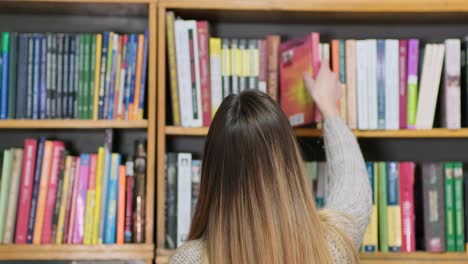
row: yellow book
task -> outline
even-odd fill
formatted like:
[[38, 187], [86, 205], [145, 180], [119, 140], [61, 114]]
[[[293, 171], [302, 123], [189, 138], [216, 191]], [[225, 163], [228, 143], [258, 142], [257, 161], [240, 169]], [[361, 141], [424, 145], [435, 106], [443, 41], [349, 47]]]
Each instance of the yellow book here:
[[223, 98], [222, 93], [221, 68], [221, 38], [210, 38], [210, 42], [209, 47], [210, 51], [210, 64], [211, 86], [211, 113], [213, 118], [221, 103]]
[[104, 147], [99, 147], [98, 151], [97, 164], [96, 175], [95, 198], [94, 218], [93, 223], [94, 223], [92, 233], [92, 244], [98, 244], [99, 231], [100, 213], [101, 201], [102, 179], [104, 167]]
[[378, 200], [378, 162], [367, 162], [366, 164], [370, 185], [371, 183], [373, 203], [373, 209], [370, 221], [365, 233], [362, 245], [361, 250], [365, 252], [376, 252], [378, 244], [378, 212], [377, 208]]
[[57, 226], [56, 240], [56, 244], [62, 244], [63, 237], [64, 231], [64, 225], [67, 206], [67, 200], [68, 194], [70, 190], [70, 175], [73, 156], [67, 156], [65, 162], [65, 168], [63, 182], [62, 194], [60, 204], [59, 212], [59, 216]]
[[137, 58], [136, 77], [135, 86], [134, 99], [133, 104], [131, 103], [129, 107], [129, 112], [131, 112], [129, 116], [130, 121], [131, 120], [136, 120], [137, 115], [138, 111], [140, 96], [141, 88], [141, 82], [140, 82], [142, 74], [142, 65], [144, 46], [144, 35], [139, 33], [138, 38], [138, 47]]
[[94, 120], [98, 120], [98, 110], [99, 106], [98, 104], [99, 100], [100, 80], [101, 60], [102, 40], [102, 34], [96, 34], [96, 45], [95, 64], [94, 91], [94, 98], [93, 105], [94, 103], [93, 114], [93, 118]]
[[88, 245], [92, 244], [93, 227], [95, 226], [94, 219], [95, 208], [96, 202], [95, 198], [96, 192], [96, 187], [97, 165], [97, 154], [90, 154], [89, 180], [86, 198], [86, 203], [85, 218], [84, 231], [83, 244]]

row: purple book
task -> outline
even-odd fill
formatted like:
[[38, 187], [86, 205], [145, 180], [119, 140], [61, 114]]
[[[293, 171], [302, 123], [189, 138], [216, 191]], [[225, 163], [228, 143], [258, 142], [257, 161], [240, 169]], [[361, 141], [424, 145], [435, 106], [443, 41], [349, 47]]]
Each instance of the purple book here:
[[400, 129], [407, 129], [407, 87], [408, 89], [407, 82], [407, 68], [408, 40], [400, 40], [399, 43], [399, 101], [399, 115]]
[[79, 175], [78, 184], [78, 191], [76, 200], [75, 211], [75, 219], [74, 223], [72, 243], [75, 244], [82, 244], [84, 235], [85, 214], [86, 210], [86, 198], [88, 186], [89, 171], [90, 159], [90, 154], [81, 154], [80, 159]]
[[408, 42], [408, 77], [407, 81], [408, 85], [407, 96], [407, 125], [408, 129], [415, 129], [416, 117], [417, 108], [418, 92], [418, 66], [419, 44], [419, 39], [410, 39]]

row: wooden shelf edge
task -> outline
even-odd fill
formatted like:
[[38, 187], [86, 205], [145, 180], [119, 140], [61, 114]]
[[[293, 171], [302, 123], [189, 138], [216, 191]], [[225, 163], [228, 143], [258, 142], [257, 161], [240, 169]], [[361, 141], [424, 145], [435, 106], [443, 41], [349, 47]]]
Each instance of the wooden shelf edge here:
[[[464, 128], [457, 130], [451, 130], [443, 128], [436, 128], [429, 130], [354, 130], [353, 133], [357, 138], [468, 138], [468, 128]], [[170, 126], [166, 126], [165, 131], [166, 135], [171, 136], [206, 136], [208, 132], [208, 127], [196, 128], [189, 128]], [[296, 128], [295, 130], [297, 137], [322, 137], [322, 130], [313, 128]]]
[[383, 12], [402, 12], [413, 13], [436, 12], [455, 12], [459, 13], [468, 11], [468, 4], [463, 0], [414, 0], [410, 1], [402, 0], [382, 0], [378, 1], [372, 0], [316, 0], [312, 1], [308, 0], [254, 0], [215, 0], [159, 0], [160, 7], [179, 9], [185, 9], [232, 10], [269, 11], [326, 12], [372, 12], [376, 13]]
[[130, 128], [128, 129], [147, 128], [148, 126], [148, 120], [82, 120], [66, 119], [64, 120], [0, 120], [0, 129], [93, 129], [116, 128]]
[[29, 245], [20, 245], [13, 244], [9, 245], [0, 245], [0, 260], [113, 260], [133, 260], [154, 259], [154, 244], [134, 244], [112, 245]]
[[114, 4], [118, 3], [125, 4], [148, 4], [156, 0], [20, 0], [17, 2], [28, 3], [85, 3], [106, 4]]

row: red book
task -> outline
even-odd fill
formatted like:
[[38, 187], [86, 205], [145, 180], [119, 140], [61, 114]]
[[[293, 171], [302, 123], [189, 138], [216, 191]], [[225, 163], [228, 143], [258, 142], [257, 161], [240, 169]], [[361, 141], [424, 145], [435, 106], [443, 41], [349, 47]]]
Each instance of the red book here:
[[401, 211], [402, 243], [402, 252], [415, 252], [415, 223], [414, 200], [414, 176], [415, 164], [412, 162], [400, 162], [400, 189]]
[[408, 105], [407, 98], [407, 78], [408, 70], [407, 72], [408, 49], [407, 40], [400, 40], [399, 43], [399, 96], [400, 100], [399, 107], [400, 108], [399, 115], [400, 129], [407, 129], [407, 103]]
[[209, 52], [209, 46], [208, 21], [197, 21], [197, 34], [198, 44], [199, 66], [200, 81], [202, 104], [202, 119], [204, 127], [209, 127], [211, 123], [212, 119], [211, 112], [211, 102], [210, 83]]
[[64, 150], [64, 143], [61, 141], [54, 141], [53, 143], [52, 160], [50, 172], [49, 180], [44, 217], [42, 231], [42, 236], [41, 243], [46, 244], [51, 243], [52, 225], [53, 216], [54, 210], [57, 194], [57, 190], [59, 174], [60, 163], [60, 159], [62, 155], [62, 151]]
[[279, 62], [279, 56], [280, 36], [276, 35], [267, 36], [266, 41], [267, 65], [267, 92], [270, 97], [274, 100], [278, 102], [279, 100], [279, 84], [278, 80]]
[[68, 229], [64, 230], [67, 232], [67, 237], [66, 241], [63, 242], [70, 244], [71, 244], [73, 239], [73, 234], [75, 223], [76, 207], [76, 203], [78, 194], [80, 169], [80, 157], [76, 157], [75, 165], [74, 176], [73, 188], [71, 192], [72, 194], [71, 200], [69, 205], [70, 207], [69, 217], [68, 224]]
[[35, 167], [37, 147], [37, 139], [26, 139], [24, 143], [24, 152], [22, 166], [22, 171], [18, 209], [17, 218], [15, 237], [15, 244], [25, 244], [27, 240], [28, 225], [28, 221], [30, 217], [30, 211]]
[[70, 170], [70, 176], [67, 200], [65, 217], [63, 236], [62, 242], [64, 243], [68, 243], [69, 239], [68, 238], [69, 233], [70, 219], [72, 204], [75, 181], [77, 161], [77, 157], [72, 157], [72, 162]]
[[258, 87], [261, 92], [267, 93], [267, 82], [266, 78], [267, 74], [267, 63], [266, 44], [266, 40], [262, 39], [258, 41], [259, 57], [259, 83]]
[[132, 159], [130, 158], [126, 163], [126, 204], [125, 208], [126, 212], [125, 215], [125, 230], [124, 237], [125, 243], [131, 243], [132, 241], [132, 220], [133, 208], [134, 186], [134, 163]]
[[119, 167], [118, 182], [118, 188], [117, 211], [117, 217], [116, 244], [123, 244], [124, 242], [125, 215], [125, 205], [126, 199], [125, 195], [126, 185], [126, 169], [125, 165], [120, 165]]
[[297, 126], [311, 124], [315, 119], [313, 101], [305, 87], [303, 79], [303, 73], [313, 74], [312, 43], [313, 33], [312, 33], [305, 37], [289, 41], [280, 45], [280, 77], [281, 89], [280, 100], [283, 111], [288, 118], [292, 126]]

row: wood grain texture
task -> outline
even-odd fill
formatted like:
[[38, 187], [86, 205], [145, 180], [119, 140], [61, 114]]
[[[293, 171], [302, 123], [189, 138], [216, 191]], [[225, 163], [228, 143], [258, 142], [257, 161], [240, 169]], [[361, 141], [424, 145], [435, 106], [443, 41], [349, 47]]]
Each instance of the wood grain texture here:
[[130, 129], [147, 128], [148, 124], [147, 120], [80, 120], [75, 120], [69, 119], [71, 120], [0, 120], [0, 129], [48, 129], [52, 128], [57, 129], [94, 129], [115, 128]]
[[113, 259], [117, 260], [142, 259], [153, 259], [154, 253], [154, 246], [150, 244], [126, 244], [122, 245], [42, 245], [0, 245], [0, 259], [3, 260], [83, 260], [98, 260]]

